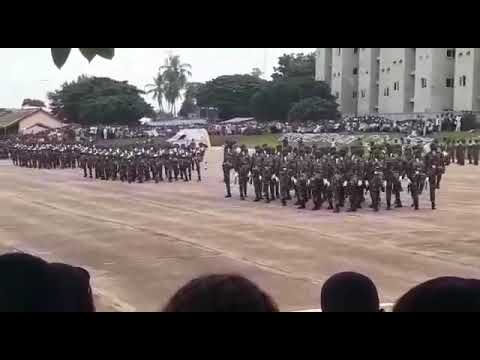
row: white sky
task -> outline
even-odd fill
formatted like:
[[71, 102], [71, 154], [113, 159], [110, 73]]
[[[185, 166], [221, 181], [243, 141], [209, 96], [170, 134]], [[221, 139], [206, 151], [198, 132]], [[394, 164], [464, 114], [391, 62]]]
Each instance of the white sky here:
[[[141, 89], [150, 83], [167, 56], [169, 52], [180, 55], [181, 60], [192, 65], [192, 76], [190, 81], [204, 82], [221, 75], [250, 73], [253, 67], [258, 67], [263, 71], [265, 66], [266, 73], [262, 77], [269, 79], [274, 67], [277, 63], [278, 57], [285, 53], [312, 52], [315, 48], [177, 48], [173, 49], [159, 48], [117, 48], [114, 59], [109, 61], [99, 57], [94, 58], [91, 63], [82, 57], [78, 49], [72, 49], [67, 62], [61, 70], [57, 69], [52, 60], [49, 48], [1, 48], [0, 53], [0, 108], [20, 108], [24, 98], [33, 98], [46, 101], [46, 92], [58, 89], [63, 82], [75, 80], [80, 74], [108, 77], [118, 80], [125, 80]], [[152, 99], [146, 98], [151, 104], [156, 105]]]

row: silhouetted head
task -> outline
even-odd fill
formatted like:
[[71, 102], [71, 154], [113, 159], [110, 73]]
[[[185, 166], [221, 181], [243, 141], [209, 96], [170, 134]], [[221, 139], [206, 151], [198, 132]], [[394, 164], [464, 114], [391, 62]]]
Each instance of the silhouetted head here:
[[321, 307], [323, 312], [376, 312], [380, 311], [380, 307], [378, 293], [376, 287], [371, 279], [361, 274], [353, 272], [342, 272], [331, 276], [324, 284], [321, 291]]
[[480, 280], [457, 278], [459, 277], [439, 277], [420, 284], [411, 289], [400, 298], [396, 303], [393, 310], [395, 312], [476, 312], [480, 311]]
[[0, 256], [0, 312], [45, 312], [54, 311], [53, 301], [55, 298], [55, 287], [52, 281], [48, 263], [40, 258], [24, 253], [8, 253]]
[[62, 312], [94, 312], [95, 310], [92, 292], [90, 284], [90, 275], [85, 269], [61, 263], [50, 263], [50, 270], [53, 280], [57, 287], [58, 295], [56, 303], [55, 311]]
[[169, 301], [164, 310], [166, 312], [277, 312], [278, 308], [272, 298], [251, 281], [239, 275], [221, 274], [214, 274], [200, 277], [193, 279], [177, 291]]

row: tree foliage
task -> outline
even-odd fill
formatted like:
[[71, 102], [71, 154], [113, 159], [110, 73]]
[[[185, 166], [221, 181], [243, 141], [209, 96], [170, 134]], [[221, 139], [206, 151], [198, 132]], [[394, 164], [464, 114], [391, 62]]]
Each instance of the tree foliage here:
[[308, 97], [310, 98], [305, 98], [294, 104], [293, 105], [288, 114], [289, 121], [316, 121], [330, 119], [336, 119], [338, 116], [338, 110], [337, 112], [338, 104], [321, 97]]
[[145, 85], [149, 88], [146, 94], [152, 94], [152, 97], [157, 101], [160, 111], [164, 111], [163, 100], [168, 104], [170, 115], [176, 115], [176, 103], [181, 97], [182, 90], [186, 89], [188, 77], [191, 76], [191, 65], [186, 63], [181, 63], [179, 55], [170, 55], [165, 61], [164, 65], [160, 67], [158, 72], [152, 84]]
[[179, 114], [180, 116], [187, 117], [189, 114], [197, 112], [200, 109], [197, 105], [197, 97], [199, 92], [204, 85], [203, 83], [195, 82], [191, 82], [186, 85], [184, 96], [184, 100], [180, 109]]
[[314, 79], [315, 75], [315, 53], [305, 54], [299, 53], [297, 54], [285, 54], [279, 58], [278, 63], [278, 67], [274, 67], [275, 72], [271, 75], [273, 80], [277, 80], [296, 77], [304, 77]]
[[218, 114], [220, 119], [226, 119], [238, 116], [251, 116], [250, 101], [251, 97], [267, 82], [252, 75], [224, 75], [207, 82], [200, 90], [197, 97], [198, 105], [202, 107], [213, 107], [218, 109]]
[[[82, 55], [90, 62], [97, 55], [107, 59], [113, 59], [115, 52], [115, 48], [79, 48]], [[72, 48], [51, 48], [51, 54], [54, 62], [56, 66], [60, 69], [64, 65], [70, 54]]]
[[165, 60], [165, 64], [159, 68], [162, 72], [160, 76], [163, 78], [163, 94], [170, 107], [170, 111], [172, 115], [176, 114], [176, 102], [181, 96], [181, 91], [185, 89], [189, 75], [191, 77], [191, 65], [186, 63], [181, 63], [179, 55], [171, 55]]
[[26, 98], [27, 99], [24, 99], [22, 103], [22, 107], [26, 106], [37, 107], [46, 107], [44, 102], [42, 100]]
[[53, 114], [64, 120], [85, 125], [98, 124], [126, 124], [133, 123], [143, 117], [149, 117], [153, 115], [153, 109], [141, 96], [144, 92], [124, 81], [117, 81], [109, 78], [80, 76], [76, 81], [63, 83], [61, 89], [48, 93], [48, 98], [50, 102], [50, 106]]
[[254, 67], [251, 72], [251, 75], [255, 77], [260, 78], [263, 74], [263, 72], [259, 69], [261, 68], [255, 67]]
[[318, 81], [304, 77], [296, 78], [284, 78], [270, 82], [255, 94], [252, 98], [250, 103], [253, 116], [260, 121], [284, 121], [288, 120], [288, 114], [293, 104], [305, 98], [318, 97], [324, 99], [331, 104], [335, 104], [335, 98], [330, 92], [330, 88], [327, 83]]

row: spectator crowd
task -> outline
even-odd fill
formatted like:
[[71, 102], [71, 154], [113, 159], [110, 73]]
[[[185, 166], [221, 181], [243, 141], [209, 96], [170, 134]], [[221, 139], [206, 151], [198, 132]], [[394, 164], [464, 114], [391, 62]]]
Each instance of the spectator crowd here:
[[345, 116], [340, 119], [313, 121], [273, 122], [258, 122], [251, 120], [239, 123], [223, 123], [211, 124], [206, 127], [210, 135], [228, 136], [229, 135], [259, 135], [267, 133], [339, 133], [378, 132], [395, 132], [415, 136], [426, 136], [437, 132], [448, 131], [459, 131], [463, 130], [463, 120], [466, 114], [461, 114], [449, 112], [428, 116], [419, 115], [414, 118], [398, 120], [383, 116]]
[[[82, 268], [60, 263], [50, 263], [38, 257], [23, 253], [9, 253], [0, 256], [0, 312], [95, 312], [95, 305], [88, 271]], [[251, 280], [237, 274], [211, 274], [195, 278], [178, 289], [162, 308], [162, 312], [276, 312], [280, 311], [275, 299]], [[439, 277], [414, 286], [399, 298], [394, 305], [392, 312], [480, 312], [480, 280], [455, 277]], [[382, 312], [377, 289], [373, 281], [365, 275], [353, 272], [343, 272], [332, 275], [323, 285], [320, 292], [319, 304], [323, 312]]]

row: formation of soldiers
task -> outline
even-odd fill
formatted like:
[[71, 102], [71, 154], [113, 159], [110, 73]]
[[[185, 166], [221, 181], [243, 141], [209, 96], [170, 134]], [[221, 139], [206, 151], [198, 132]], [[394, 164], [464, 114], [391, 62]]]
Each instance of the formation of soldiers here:
[[129, 183], [153, 181], [157, 183], [164, 180], [170, 182], [181, 180], [186, 181], [192, 181], [192, 171], [197, 173], [197, 181], [201, 181], [201, 164], [204, 160], [206, 146], [193, 142], [188, 145], [157, 146], [131, 145], [127, 147], [107, 148], [98, 148], [94, 145], [87, 146], [78, 144], [70, 145], [37, 144], [33, 145], [17, 144], [10, 149], [11, 158], [14, 165], [24, 167], [43, 169], [51, 169], [80, 168], [84, 177], [113, 181], [118, 180]]
[[[300, 141], [297, 146], [290, 146], [286, 140], [274, 149], [265, 145], [261, 147], [257, 146], [251, 155], [245, 146], [238, 146], [233, 143], [227, 143], [224, 152], [223, 171], [226, 188], [226, 197], [231, 197], [231, 174], [233, 169], [234, 182], [238, 183], [241, 201], [246, 199], [249, 184], [253, 185], [254, 201], [270, 202], [279, 199], [284, 206], [292, 199], [300, 209], [305, 209], [310, 199], [313, 203], [313, 210], [319, 210], [324, 204], [328, 204], [328, 209], [338, 212], [348, 203], [348, 211], [356, 211], [362, 207], [368, 194], [370, 195], [370, 207], [375, 211], [380, 210], [381, 194], [385, 193], [386, 210], [403, 207], [401, 193], [405, 188], [413, 200], [411, 205], [415, 210], [419, 210], [419, 196], [428, 188], [432, 210], [436, 208], [436, 191], [440, 189], [441, 180], [447, 165], [451, 163], [449, 143], [445, 142], [440, 146], [435, 140], [427, 153], [422, 145], [402, 144], [396, 138], [393, 143], [376, 144], [371, 143], [366, 147], [361, 145], [341, 149], [306, 146]], [[465, 157], [465, 148], [462, 142], [457, 142], [454, 157], [461, 166]], [[471, 151], [472, 162], [478, 166], [479, 148], [478, 139]]]

